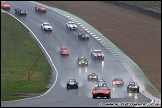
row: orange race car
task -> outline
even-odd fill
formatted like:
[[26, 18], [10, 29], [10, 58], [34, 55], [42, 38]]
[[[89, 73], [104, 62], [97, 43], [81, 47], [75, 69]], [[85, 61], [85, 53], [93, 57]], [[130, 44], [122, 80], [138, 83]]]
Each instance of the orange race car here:
[[99, 97], [104, 97], [111, 98], [111, 91], [109, 90], [112, 90], [107, 87], [101, 86], [97, 86], [99, 87], [95, 87], [95, 90], [94, 88], [92, 92], [93, 98], [93, 99]]
[[5, 2], [6, 1], [1, 1], [1, 9], [10, 9], [10, 5]]

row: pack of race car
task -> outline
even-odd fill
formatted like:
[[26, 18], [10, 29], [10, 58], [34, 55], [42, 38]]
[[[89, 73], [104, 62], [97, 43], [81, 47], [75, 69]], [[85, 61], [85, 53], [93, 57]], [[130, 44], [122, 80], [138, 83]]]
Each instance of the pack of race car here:
[[[87, 77], [89, 84], [91, 80], [92, 81], [95, 81], [93, 90], [92, 91], [92, 98], [94, 99], [98, 97], [102, 97], [111, 98], [111, 89], [108, 87], [110, 87], [106, 81], [102, 79], [99, 79], [99, 75], [95, 72], [90, 72]], [[89, 51], [90, 53], [91, 58], [95, 59], [99, 59], [104, 60], [105, 57], [103, 52], [99, 49], [94, 49]], [[67, 83], [66, 82], [66, 87], [68, 90], [71, 89], [78, 89], [79, 85], [79, 83], [74, 77], [73, 79], [69, 79]], [[134, 92], [139, 93], [139, 85], [135, 82], [131, 82], [127, 85], [127, 89], [126, 89], [128, 93], [130, 92]], [[122, 78], [118, 77], [114, 78], [111, 83], [112, 87], [116, 87], [120, 86], [123, 87], [124, 85], [124, 81]], [[78, 57], [76, 61], [78, 66], [88, 66], [89, 64], [88, 59], [84, 56], [80, 56], [82, 57]], [[64, 45], [62, 46], [61, 46], [58, 52], [61, 54], [59, 55], [69, 55], [70, 52], [68, 46]], [[74, 21], [70, 21], [66, 23], [66, 28], [70, 29], [70, 33], [73, 30], [77, 30], [78, 28]], [[42, 30], [48, 31], [53, 31], [53, 27], [51, 26], [49, 22], [45, 22], [41, 24], [40, 25]], [[82, 30], [83, 31], [78, 32], [78, 37], [81, 39], [85, 39], [89, 40], [90, 36], [86, 31]], [[40, 12], [40, 14], [44, 12], [45, 14], [47, 11], [47, 9], [43, 6], [38, 4], [34, 6], [35, 11]], [[27, 15], [27, 11], [24, 10], [26, 9], [19, 8], [15, 8], [14, 10], [16, 14], [21, 15]], [[1, 8], [4, 9], [10, 9], [11, 6], [5, 2], [2, 2], [1, 0]], [[38, 12], [37, 14], [39, 14]], [[49, 33], [51, 32], [47, 32]], [[65, 28], [65, 25], [64, 26]], [[77, 36], [77, 33], [76, 34]]]

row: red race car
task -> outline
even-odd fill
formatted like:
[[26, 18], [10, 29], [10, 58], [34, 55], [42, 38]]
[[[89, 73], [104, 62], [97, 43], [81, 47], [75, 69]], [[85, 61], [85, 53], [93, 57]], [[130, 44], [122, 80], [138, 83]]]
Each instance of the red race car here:
[[44, 7], [40, 5], [37, 5], [34, 7], [36, 11], [41, 12], [47, 12], [47, 9]]
[[60, 49], [61, 56], [62, 55], [69, 55], [69, 50], [67, 46], [62, 46]]
[[92, 94], [93, 98], [94, 99], [98, 97], [104, 97], [111, 98], [111, 91], [109, 90], [112, 90], [107, 87], [99, 86], [97, 88], [96, 86], [94, 90], [93, 88]]
[[124, 80], [121, 78], [114, 78], [112, 81], [112, 85], [115, 86], [115, 85], [118, 86], [120, 85], [121, 86], [125, 85], [124, 84]]
[[4, 1], [1, 1], [1, 9], [10, 9], [12, 7]]

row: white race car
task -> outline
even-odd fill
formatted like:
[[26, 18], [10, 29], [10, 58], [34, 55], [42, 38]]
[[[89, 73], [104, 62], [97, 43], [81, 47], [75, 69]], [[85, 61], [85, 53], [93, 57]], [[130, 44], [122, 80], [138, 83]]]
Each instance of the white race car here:
[[69, 21], [71, 22], [66, 23], [66, 27], [72, 30], [73, 28], [73, 30], [77, 30], [77, 25], [73, 22]]
[[100, 51], [102, 50], [91, 50], [91, 56], [92, 58], [96, 58], [97, 59], [98, 58], [104, 60], [104, 54]]
[[52, 26], [50, 26], [50, 24], [46, 22], [42, 24], [41, 23], [41, 28], [48, 31], [49, 29], [51, 31], [52, 30]]

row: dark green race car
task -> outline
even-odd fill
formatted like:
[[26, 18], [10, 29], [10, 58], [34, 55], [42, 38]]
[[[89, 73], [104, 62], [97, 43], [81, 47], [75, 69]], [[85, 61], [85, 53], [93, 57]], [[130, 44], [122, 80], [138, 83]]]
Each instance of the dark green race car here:
[[88, 66], [88, 60], [84, 57], [79, 57], [77, 60], [78, 65], [81, 66], [85, 65]]
[[78, 37], [81, 39], [85, 39], [89, 40], [89, 36], [90, 37], [88, 33], [85, 31], [82, 31], [78, 32]]

